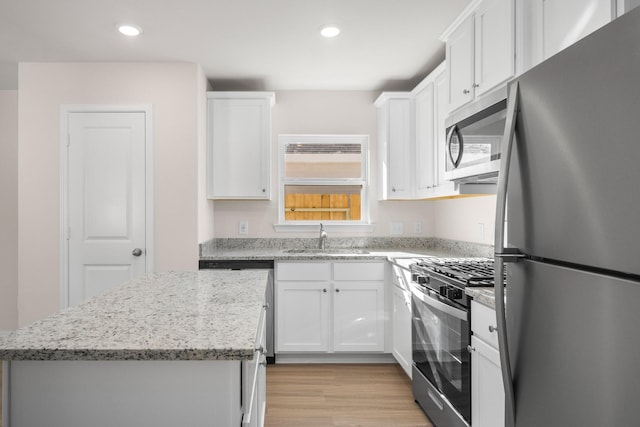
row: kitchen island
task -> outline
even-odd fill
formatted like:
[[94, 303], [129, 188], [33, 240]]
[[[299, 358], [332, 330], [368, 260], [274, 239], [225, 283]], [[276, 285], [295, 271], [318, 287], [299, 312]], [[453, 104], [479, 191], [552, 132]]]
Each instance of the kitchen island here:
[[176, 426], [224, 426], [257, 425], [264, 409], [264, 368], [261, 347], [264, 337], [264, 298], [269, 272], [265, 270], [207, 271], [153, 273], [143, 278], [131, 281], [107, 293], [18, 330], [0, 342], [0, 357], [3, 361], [3, 427], [34, 426]]

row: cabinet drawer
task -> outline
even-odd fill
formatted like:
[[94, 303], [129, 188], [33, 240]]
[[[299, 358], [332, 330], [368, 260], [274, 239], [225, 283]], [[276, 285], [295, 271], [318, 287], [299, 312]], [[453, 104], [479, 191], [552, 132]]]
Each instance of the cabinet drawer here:
[[385, 279], [384, 269], [385, 267], [385, 262], [337, 262], [333, 264], [334, 272], [334, 280], [363, 281], [380, 281]]
[[331, 264], [328, 262], [303, 262], [299, 263], [295, 262], [276, 263], [276, 276], [277, 280], [320, 281], [330, 280], [331, 276]]
[[[471, 327], [473, 334], [495, 348], [498, 349], [498, 332], [493, 328], [497, 328], [496, 314], [495, 310], [472, 300], [471, 307]], [[493, 331], [490, 330], [490, 326]]]

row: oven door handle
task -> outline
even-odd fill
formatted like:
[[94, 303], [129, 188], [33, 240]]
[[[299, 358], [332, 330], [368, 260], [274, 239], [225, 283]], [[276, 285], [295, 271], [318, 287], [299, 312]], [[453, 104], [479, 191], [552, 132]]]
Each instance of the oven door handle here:
[[466, 321], [467, 319], [467, 312], [442, 302], [438, 299], [433, 297], [427, 293], [422, 292], [421, 290], [417, 289], [415, 285], [412, 285], [411, 290], [412, 294], [421, 301], [430, 306], [437, 309], [458, 319]]

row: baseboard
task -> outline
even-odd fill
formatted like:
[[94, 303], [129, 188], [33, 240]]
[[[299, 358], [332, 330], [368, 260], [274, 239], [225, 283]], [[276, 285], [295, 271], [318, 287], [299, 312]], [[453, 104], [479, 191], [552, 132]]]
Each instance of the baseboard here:
[[296, 353], [289, 354], [277, 353], [276, 358], [276, 364], [288, 364], [321, 363], [332, 364], [355, 363], [397, 363], [397, 362], [391, 353], [375, 354], [338, 354]]

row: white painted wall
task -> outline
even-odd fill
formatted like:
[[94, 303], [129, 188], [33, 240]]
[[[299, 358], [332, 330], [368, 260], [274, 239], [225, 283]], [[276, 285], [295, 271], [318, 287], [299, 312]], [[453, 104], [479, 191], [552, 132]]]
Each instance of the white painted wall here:
[[203, 77], [198, 65], [187, 63], [22, 63], [19, 67], [19, 157], [18, 161], [19, 219], [18, 253], [19, 277], [18, 313], [21, 326], [57, 311], [59, 300], [59, 218], [60, 214], [58, 134], [60, 104], [151, 104], [153, 109], [155, 270], [197, 269], [198, 251], [198, 151], [205, 123], [197, 123], [202, 117]]
[[198, 205], [198, 242], [202, 243], [214, 237], [214, 201], [207, 198], [207, 172], [206, 168], [207, 162], [206, 158], [207, 146], [207, 101], [206, 92], [211, 89], [202, 67], [198, 66], [197, 71], [197, 82], [198, 86], [197, 93], [197, 106], [198, 122], [197, 145], [198, 179], [197, 199]]
[[[276, 103], [272, 112], [272, 187], [273, 201], [216, 201], [214, 206], [215, 218], [214, 237], [308, 237], [316, 233], [275, 233], [272, 225], [278, 221], [277, 205], [278, 171], [277, 143], [279, 134], [367, 134], [370, 138], [370, 181], [371, 219], [375, 227], [373, 233], [345, 233], [345, 235], [357, 235], [386, 236], [390, 235], [390, 223], [397, 221], [404, 223], [405, 236], [416, 236], [413, 230], [416, 222], [422, 223], [422, 231], [418, 236], [433, 236], [433, 202], [415, 201], [391, 202], [381, 202], [377, 200], [378, 188], [377, 165], [377, 111], [373, 103], [380, 93], [365, 91], [282, 91], [276, 93]], [[243, 220], [249, 221], [249, 232], [247, 236], [238, 235], [238, 222]]]
[[14, 330], [18, 325], [18, 313], [17, 309], [18, 291], [18, 92], [14, 90], [0, 90], [0, 273], [0, 332]]
[[496, 198], [495, 194], [487, 196], [440, 200], [434, 203], [434, 237], [493, 245], [494, 241]]

